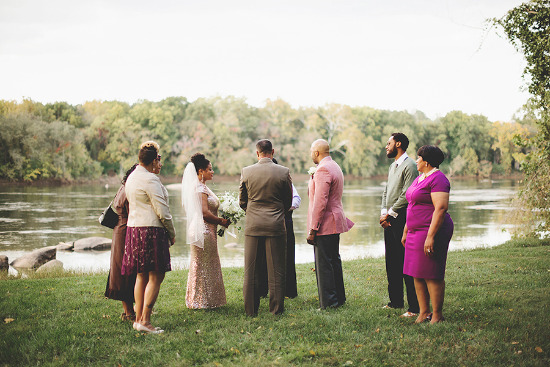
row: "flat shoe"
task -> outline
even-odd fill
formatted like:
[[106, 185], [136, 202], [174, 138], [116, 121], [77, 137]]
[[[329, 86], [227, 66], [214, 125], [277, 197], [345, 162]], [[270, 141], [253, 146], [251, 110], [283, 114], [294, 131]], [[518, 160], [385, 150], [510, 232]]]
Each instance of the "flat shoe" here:
[[417, 313], [413, 313], [413, 312], [408, 311], [403, 314], [399, 316], [401, 317], [406, 318], [408, 318], [418, 316], [418, 314]]
[[152, 334], [159, 334], [164, 332], [165, 331], [159, 328], [150, 329], [144, 325], [143, 325], [139, 323], [134, 323], [134, 325], [138, 325], [134, 328], [138, 331], [140, 331]]

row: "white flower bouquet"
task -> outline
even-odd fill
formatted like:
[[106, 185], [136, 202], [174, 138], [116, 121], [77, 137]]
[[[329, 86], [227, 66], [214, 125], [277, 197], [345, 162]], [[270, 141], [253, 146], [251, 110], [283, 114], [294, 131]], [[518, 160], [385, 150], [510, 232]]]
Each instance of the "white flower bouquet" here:
[[[239, 205], [238, 196], [236, 192], [226, 192], [219, 198], [220, 202], [219, 210], [220, 212], [220, 216], [231, 221], [231, 224], [234, 224], [237, 230], [240, 231], [241, 227], [236, 225], [245, 215], [244, 211]], [[217, 232], [220, 237], [223, 237], [225, 233], [225, 228], [221, 227]], [[228, 233], [236, 239], [236, 235], [228, 231]]]

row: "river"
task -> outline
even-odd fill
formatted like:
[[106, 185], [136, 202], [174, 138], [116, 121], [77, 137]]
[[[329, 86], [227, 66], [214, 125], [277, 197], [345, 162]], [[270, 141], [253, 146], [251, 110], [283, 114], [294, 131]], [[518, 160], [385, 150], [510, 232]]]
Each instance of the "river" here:
[[[0, 187], [0, 255], [7, 255], [10, 262], [23, 254], [42, 247], [93, 236], [111, 237], [113, 231], [98, 224], [98, 217], [117, 191], [118, 186], [88, 185], [74, 185], [53, 187]], [[506, 220], [510, 198], [517, 193], [517, 181], [509, 179], [480, 181], [470, 180], [451, 180], [451, 191], [449, 212], [455, 224], [455, 231], [450, 246], [450, 251], [480, 247], [491, 247], [502, 243], [511, 238], [507, 230], [512, 227]], [[378, 257], [384, 255], [383, 233], [379, 223], [379, 209], [384, 182], [380, 180], [346, 180], [343, 201], [346, 215], [356, 223], [351, 231], [341, 236], [341, 255], [343, 260], [367, 257]], [[187, 268], [189, 260], [189, 246], [185, 244], [185, 215], [181, 205], [181, 184], [168, 184], [171, 211], [175, 221], [178, 242], [171, 248], [173, 269]], [[295, 211], [293, 218], [296, 238], [296, 263], [313, 262], [313, 250], [306, 242], [307, 194], [307, 180], [296, 180], [295, 185], [302, 199], [302, 206]], [[110, 251], [95, 251], [71, 252], [57, 251], [57, 259], [64, 263], [64, 268], [79, 271], [103, 271], [109, 268]], [[227, 235], [219, 239], [218, 244], [222, 267], [243, 266], [243, 234], [239, 232], [236, 240]], [[238, 180], [219, 182], [214, 179], [208, 186], [217, 194], [238, 190]]]

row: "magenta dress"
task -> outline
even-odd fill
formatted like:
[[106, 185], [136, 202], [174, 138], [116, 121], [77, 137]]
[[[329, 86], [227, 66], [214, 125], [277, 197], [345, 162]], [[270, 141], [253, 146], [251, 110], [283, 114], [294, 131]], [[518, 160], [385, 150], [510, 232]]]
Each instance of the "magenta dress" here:
[[444, 220], [440, 228], [435, 237], [434, 244], [434, 257], [429, 257], [424, 254], [424, 245], [431, 222], [434, 209], [430, 193], [433, 192], [450, 192], [450, 183], [444, 174], [440, 171], [436, 171], [419, 183], [419, 176], [414, 181], [407, 191], [406, 198], [409, 203], [407, 210], [407, 233], [403, 273], [411, 276], [415, 278], [432, 279], [444, 279], [447, 255], [450, 240], [453, 233], [454, 225], [450, 215], [446, 212]]

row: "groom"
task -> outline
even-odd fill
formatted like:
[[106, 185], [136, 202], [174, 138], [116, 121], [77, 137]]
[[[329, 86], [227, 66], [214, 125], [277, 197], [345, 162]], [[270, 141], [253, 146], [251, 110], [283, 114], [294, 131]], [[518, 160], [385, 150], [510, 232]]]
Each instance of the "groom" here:
[[286, 239], [285, 214], [291, 206], [292, 200], [292, 184], [289, 169], [273, 162], [274, 151], [271, 141], [264, 139], [257, 142], [256, 146], [258, 162], [242, 169], [240, 187], [239, 204], [246, 211], [245, 220], [245, 244], [244, 285], [243, 290], [245, 311], [248, 316], [257, 316], [260, 299], [260, 276], [261, 263], [258, 258], [265, 255], [267, 262], [269, 297], [269, 309], [272, 314], [281, 314], [284, 310], [285, 279], [286, 273]]

